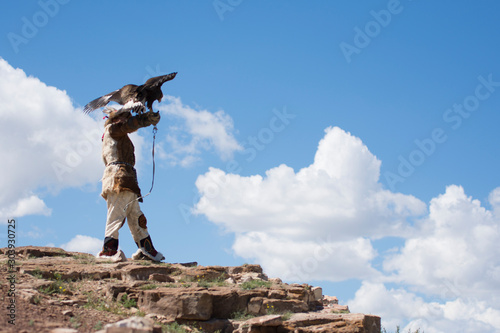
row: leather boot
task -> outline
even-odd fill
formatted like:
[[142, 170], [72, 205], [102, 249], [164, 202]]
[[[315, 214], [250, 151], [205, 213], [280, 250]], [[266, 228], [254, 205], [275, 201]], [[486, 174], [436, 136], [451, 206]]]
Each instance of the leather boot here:
[[151, 237], [149, 236], [145, 238], [136, 243], [139, 249], [137, 251], [133, 256], [132, 254], [132, 259], [137, 260], [139, 260], [149, 258], [149, 259], [154, 261], [159, 262], [165, 259], [165, 257], [159, 252], [155, 249], [152, 243]]
[[118, 239], [115, 239], [110, 237], [106, 237], [104, 241], [104, 243], [102, 251], [98, 254], [99, 257], [104, 256], [112, 256], [116, 254], [118, 249]]

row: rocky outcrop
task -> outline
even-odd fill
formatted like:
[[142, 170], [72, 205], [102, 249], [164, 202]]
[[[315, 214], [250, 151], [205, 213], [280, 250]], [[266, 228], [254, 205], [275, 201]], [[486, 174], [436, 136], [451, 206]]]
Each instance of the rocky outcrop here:
[[[258, 265], [246, 265], [235, 267], [211, 266], [200, 266], [195, 263], [186, 264], [154, 263], [147, 261], [134, 261], [116, 262], [96, 261], [93, 256], [81, 253], [67, 252], [61, 249], [33, 247], [17, 248], [17, 297], [36, 313], [40, 308], [60, 307], [60, 328], [71, 328], [82, 332], [100, 330], [104, 332], [137, 332], [161, 332], [161, 326], [183, 325], [185, 331], [220, 332], [351, 332], [380, 333], [380, 318], [376, 316], [350, 313], [347, 306], [338, 304], [336, 297], [322, 295], [321, 288], [303, 284], [286, 284], [277, 278], [269, 279]], [[49, 332], [49, 326], [28, 321], [32, 326], [28, 331]], [[6, 249], [0, 249], [0, 261], [7, 262]], [[85, 320], [97, 323], [89, 331]], [[131, 319], [117, 326], [112, 324], [126, 318]], [[6, 270], [2, 269], [1, 278], [5, 280]], [[127, 323], [147, 326], [129, 327]], [[76, 327], [74, 318], [78, 318], [80, 326]], [[94, 320], [93, 315], [100, 318]]]

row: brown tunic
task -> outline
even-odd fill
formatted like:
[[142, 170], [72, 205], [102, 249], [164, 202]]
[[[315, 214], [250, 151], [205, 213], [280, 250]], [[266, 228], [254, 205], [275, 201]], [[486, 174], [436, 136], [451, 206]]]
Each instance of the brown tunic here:
[[131, 191], [135, 193], [140, 197], [141, 193], [138, 183], [136, 171], [134, 167], [135, 161], [134, 146], [128, 135], [139, 128], [149, 126], [151, 123], [145, 115], [141, 114], [116, 123], [106, 124], [104, 132], [102, 150], [102, 156], [105, 166], [104, 174], [102, 180], [102, 196], [105, 200], [109, 192]]

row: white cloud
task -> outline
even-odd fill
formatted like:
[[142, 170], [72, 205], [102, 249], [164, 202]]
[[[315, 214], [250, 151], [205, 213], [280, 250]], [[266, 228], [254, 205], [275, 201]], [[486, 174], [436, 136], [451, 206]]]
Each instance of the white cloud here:
[[[220, 110], [214, 113], [204, 110], [195, 110], [188, 106], [183, 104], [180, 98], [171, 96], [164, 97], [169, 104], [159, 104], [158, 108], [164, 114], [175, 120], [174, 124], [169, 126], [168, 133], [166, 140], [169, 147], [165, 148], [165, 144], [160, 144], [158, 148], [161, 156], [174, 165], [188, 166], [199, 160], [201, 152], [214, 149], [220, 157], [224, 160], [230, 159], [235, 152], [243, 149], [233, 136], [234, 125], [231, 117]], [[167, 149], [172, 151], [166, 153]]]
[[363, 282], [354, 299], [349, 301], [351, 311], [377, 314], [382, 317], [383, 326], [389, 331], [393, 330], [402, 323], [407, 323], [400, 331], [405, 332], [413, 332], [417, 330], [432, 333], [463, 332], [500, 332], [500, 312], [492, 307], [487, 306], [485, 302], [474, 300], [465, 301], [461, 299], [446, 302], [428, 301], [403, 288], [389, 289], [382, 283]]
[[[383, 283], [374, 283], [365, 281], [355, 295], [354, 299], [348, 302], [351, 311], [358, 312], [375, 314], [382, 317], [383, 321], [383, 325], [388, 331], [392, 331], [399, 325], [410, 318], [429, 318], [440, 312], [442, 317], [442, 310], [438, 303], [432, 303], [426, 304], [424, 300], [414, 294], [403, 289], [390, 289], [389, 291]], [[430, 332], [426, 327], [425, 332]]]
[[[418, 287], [420, 291], [434, 295], [442, 293], [444, 284], [452, 284], [461, 297], [489, 297], [490, 289], [500, 286], [500, 238], [499, 225], [500, 219], [496, 218], [490, 211], [481, 206], [479, 201], [466, 196], [463, 188], [455, 185], [448, 187], [445, 193], [431, 200], [429, 217], [420, 224], [418, 233], [407, 239], [401, 252], [387, 259], [384, 264], [384, 270], [395, 272], [395, 279]], [[495, 301], [500, 307], [500, 297], [495, 296]]]
[[401, 332], [413, 332], [417, 330], [432, 333], [465, 332], [469, 333], [482, 332], [500, 332], [500, 311], [491, 306], [486, 302], [475, 299], [466, 300], [459, 298], [449, 301], [428, 301], [405, 288], [389, 289], [382, 283], [369, 282], [365, 281], [355, 295], [355, 299], [347, 301], [352, 312], [372, 313], [382, 317], [382, 324], [389, 332], [404, 323]]
[[[463, 332], [495, 331], [500, 333], [500, 296], [498, 292], [500, 284], [500, 235], [499, 231], [500, 217], [497, 213], [499, 188], [492, 191], [489, 198], [493, 211], [489, 211], [481, 205], [480, 201], [467, 196], [461, 186], [452, 185], [447, 188], [445, 193], [431, 200], [428, 216], [420, 222], [413, 235], [409, 236], [399, 252], [385, 259], [383, 265], [388, 281], [392, 281], [409, 290], [424, 295], [428, 298], [437, 300], [441, 311], [433, 314], [432, 325], [439, 332], [449, 332], [460, 326]], [[430, 303], [424, 303], [413, 308], [414, 314], [406, 318], [412, 321], [409, 325], [414, 325], [417, 320], [424, 321], [427, 317], [418, 314], [418, 309]], [[391, 314], [397, 306], [387, 306], [385, 319], [396, 318]], [[354, 299], [354, 304], [364, 304], [363, 293]], [[394, 291], [388, 291], [388, 297], [393, 297]]]
[[[237, 254], [245, 258], [259, 259], [268, 273], [272, 275], [282, 274], [284, 265], [278, 262], [292, 263], [298, 267], [303, 267], [302, 274], [293, 274], [335, 281], [352, 277], [364, 277], [375, 273], [369, 263], [376, 255], [369, 239], [383, 236], [404, 234], [408, 228], [407, 218], [425, 213], [426, 205], [414, 197], [385, 191], [379, 182], [380, 162], [359, 139], [337, 127], [327, 128], [325, 136], [320, 142], [313, 164], [296, 172], [285, 164], [268, 170], [265, 177], [259, 175], [244, 177], [212, 168], [205, 174], [198, 177], [196, 184], [201, 196], [195, 208], [197, 213], [206, 215], [209, 220], [236, 234], [234, 248]], [[350, 260], [342, 261], [337, 255], [319, 256], [325, 259], [318, 259], [313, 245], [319, 242], [327, 244], [327, 248], [335, 249], [335, 253], [345, 253]]]
[[287, 237], [259, 232], [250, 232], [237, 235], [233, 248], [236, 254], [245, 258], [251, 258], [263, 266], [269, 275], [278, 277], [287, 281], [303, 281], [328, 279], [334, 281], [340, 281], [352, 278], [364, 278], [378, 274], [371, 266], [370, 261], [377, 255], [369, 240], [361, 237], [345, 241], [334, 241], [328, 238], [313, 240], [293, 240]]
[[81, 252], [86, 253], [95, 254], [99, 253], [102, 247], [103, 241], [99, 239], [93, 237], [82, 235], [77, 235], [67, 243], [61, 245], [60, 247], [67, 251], [76, 252]]
[[30, 214], [40, 214], [49, 215], [50, 211], [41, 198], [40, 189], [48, 190], [54, 193], [63, 188], [99, 182], [102, 171], [102, 162], [100, 156], [100, 137], [102, 133], [102, 125], [73, 107], [70, 97], [63, 91], [46, 85], [37, 78], [29, 77], [20, 69], [15, 69], [0, 57], [0, 98], [2, 105], [0, 112], [0, 157], [3, 177], [0, 178], [0, 208], [0, 219], [3, 221], [10, 217], [18, 217]]
[[35, 215], [33, 214], [49, 216], [52, 210], [47, 207], [43, 200], [42, 200], [35, 195], [30, 195], [32, 196], [22, 198], [16, 202], [12, 203], [10, 206], [0, 209], [0, 216], [7, 217], [16, 217], [28, 215]]
[[48, 238], [52, 238], [50, 237], [54, 235], [50, 235], [51, 231], [47, 229], [46, 230], [42, 230], [42, 229], [35, 225], [31, 225], [27, 231], [26, 232], [25, 228], [21, 228], [18, 235], [24, 239], [27, 238], [37, 239]]
[[[284, 164], [266, 171], [265, 176], [256, 175], [244, 177], [213, 168], [197, 178], [196, 185], [201, 196], [194, 210], [206, 216], [210, 221], [235, 234], [233, 249], [236, 255], [261, 263], [268, 274], [292, 280], [323, 280], [338, 281], [353, 278], [363, 280], [362, 285], [353, 299], [348, 302], [351, 311], [380, 315], [386, 328], [390, 331], [401, 325], [405, 326], [403, 331], [422, 329], [426, 332], [500, 332], [500, 296], [497, 289], [500, 284], [500, 188], [494, 189], [489, 196], [491, 211], [482, 206], [480, 201], [467, 196], [462, 186], [448, 186], [445, 192], [430, 201], [429, 207], [415, 197], [387, 191], [379, 182], [380, 162], [359, 139], [336, 127], [328, 128], [318, 147], [313, 164], [296, 172]], [[370, 241], [396, 235], [405, 240], [403, 247], [380, 254]], [[381, 270], [377, 270], [372, 264], [376, 258], [381, 265]]]
[[500, 218], [500, 187], [495, 189], [490, 193], [489, 198], [490, 205], [492, 206], [494, 215], [498, 218]]

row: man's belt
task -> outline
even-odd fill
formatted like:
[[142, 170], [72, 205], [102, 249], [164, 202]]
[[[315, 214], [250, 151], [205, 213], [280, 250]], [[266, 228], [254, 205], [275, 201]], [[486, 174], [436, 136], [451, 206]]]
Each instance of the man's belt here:
[[107, 164], [107, 166], [114, 165], [124, 165], [129, 166], [135, 169], [133, 165], [129, 163], [125, 162], [117, 161], [113, 162], [109, 162], [111, 163]]

